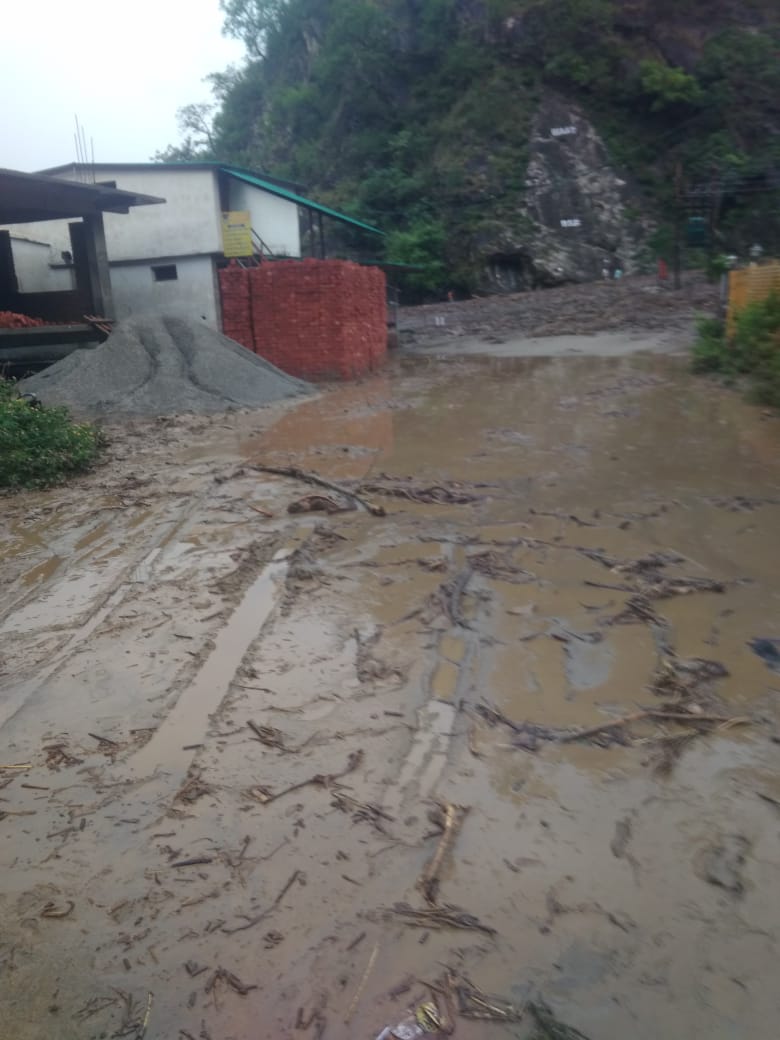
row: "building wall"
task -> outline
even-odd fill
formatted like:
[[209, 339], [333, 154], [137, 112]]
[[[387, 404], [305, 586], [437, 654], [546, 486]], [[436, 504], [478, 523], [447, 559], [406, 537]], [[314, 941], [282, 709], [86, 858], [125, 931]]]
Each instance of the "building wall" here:
[[71, 269], [63, 267], [54, 268], [50, 266], [52, 261], [61, 262], [59, 253], [55, 254], [47, 242], [15, 236], [11, 236], [11, 246], [18, 285], [19, 293], [31, 293], [61, 291], [70, 291], [73, 287], [73, 277]]
[[166, 260], [166, 264], [176, 266], [177, 280], [155, 281], [151, 263], [140, 263], [111, 265], [111, 277], [116, 318], [120, 320], [135, 314], [147, 313], [183, 316], [195, 321], [202, 320], [212, 328], [219, 328], [218, 297], [214, 264], [212, 257], [185, 257]]
[[231, 210], [249, 211], [253, 230], [261, 236], [266, 247], [275, 255], [280, 256], [299, 257], [301, 252], [298, 207], [293, 203], [231, 177], [229, 181], [229, 204]]
[[[115, 168], [100, 168], [98, 181], [115, 181], [118, 188], [164, 198], [166, 202], [162, 204], [134, 207], [126, 214], [104, 214], [108, 255], [112, 261], [144, 258], [221, 252], [221, 229], [218, 191], [216, 174], [214, 170], [162, 169], [126, 170], [119, 166]], [[65, 171], [57, 176], [65, 179], [77, 179], [77, 172]]]

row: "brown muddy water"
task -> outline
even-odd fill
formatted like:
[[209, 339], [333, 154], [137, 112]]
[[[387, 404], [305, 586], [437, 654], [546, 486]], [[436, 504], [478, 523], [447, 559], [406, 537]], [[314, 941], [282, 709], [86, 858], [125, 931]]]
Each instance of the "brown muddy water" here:
[[[448, 969], [517, 1007], [543, 997], [558, 1019], [592, 1040], [776, 1038], [780, 859], [778, 740], [780, 617], [780, 423], [728, 390], [691, 376], [680, 357], [451, 358], [400, 360], [373, 381], [327, 392], [290, 409], [116, 429], [113, 463], [74, 487], [0, 500], [0, 865], [0, 1039], [257, 1040], [286, 1037], [371, 1040], [431, 993]], [[468, 927], [412, 927], [397, 905], [430, 910], [417, 883], [438, 847], [438, 804], [470, 807], [440, 865], [437, 902]], [[253, 463], [304, 468], [351, 487], [387, 512], [287, 513], [287, 506], [312, 493], [337, 494], [251, 469]], [[455, 1035], [466, 1039], [532, 1036], [528, 1012], [517, 1023], [455, 1017]], [[573, 740], [570, 736], [644, 709], [665, 713]], [[465, 502], [419, 501], [431, 486]]]

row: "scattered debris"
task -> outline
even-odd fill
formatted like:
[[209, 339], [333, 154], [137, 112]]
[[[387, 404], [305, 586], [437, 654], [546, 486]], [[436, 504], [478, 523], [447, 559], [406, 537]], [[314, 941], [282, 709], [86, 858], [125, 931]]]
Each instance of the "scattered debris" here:
[[205, 988], [205, 993], [213, 995], [215, 1006], [218, 1006], [218, 995], [220, 983], [242, 996], [246, 996], [249, 992], [258, 988], [257, 984], [248, 984], [244, 983], [233, 973], [224, 968], [218, 967], [213, 973], [207, 982]]
[[520, 1007], [502, 998], [488, 996], [464, 976], [449, 973], [450, 984], [457, 998], [457, 1009], [459, 1014], [466, 1018], [502, 1022], [518, 1022], [523, 1018], [525, 1007]]
[[394, 905], [388, 912], [401, 917], [404, 923], [412, 927], [433, 928], [450, 928], [475, 931], [481, 932], [490, 936], [497, 934], [496, 929], [484, 924], [475, 916], [455, 906], [445, 905], [423, 909], [416, 909], [403, 902]]
[[528, 1008], [535, 1020], [538, 1029], [532, 1040], [588, 1040], [590, 1039], [578, 1030], [560, 1022], [549, 1007], [542, 999], [538, 997], [537, 1001], [529, 1001]]
[[462, 490], [462, 486], [453, 482], [437, 485], [423, 486], [408, 480], [383, 476], [382, 482], [376, 481], [361, 483], [359, 487], [360, 492], [402, 498], [416, 502], [430, 504], [463, 505], [479, 501], [482, 496]]
[[58, 770], [62, 767], [67, 767], [82, 764], [83, 760], [70, 753], [67, 749], [67, 744], [63, 742], [44, 746], [43, 750], [46, 756], [46, 763], [47, 767], [53, 770]]
[[290, 503], [287, 509], [288, 513], [293, 514], [315, 512], [324, 512], [330, 515], [355, 509], [354, 504], [346, 506], [327, 496], [312, 494]]
[[75, 907], [75, 903], [71, 900], [67, 900], [65, 907], [59, 907], [53, 902], [47, 902], [39, 913], [41, 917], [52, 919], [61, 919], [70, 915], [73, 911]]
[[443, 1028], [443, 1020], [435, 1001], [431, 1000], [423, 1003], [416, 1007], [411, 1013], [395, 1026], [384, 1028], [376, 1038], [376, 1040], [417, 1040], [422, 1037], [433, 1035], [447, 1035], [447, 1030]]
[[295, 883], [305, 884], [305, 876], [300, 869], [296, 869], [283, 887], [270, 906], [259, 914], [250, 918], [248, 915], [240, 915], [247, 919], [245, 923], [229, 929], [222, 926], [221, 931], [225, 934], [231, 935], [241, 931], [247, 930], [255, 926], [271, 914], [279, 905], [286, 894]]
[[318, 774], [275, 793], [265, 786], [256, 785], [246, 791], [247, 795], [262, 804], [267, 804], [307, 786], [314, 786], [331, 789], [336, 781], [353, 772], [361, 765], [365, 753], [360, 749], [349, 753], [347, 765], [344, 770], [334, 774]]
[[441, 880], [440, 872], [446, 857], [450, 853], [470, 807], [438, 803], [438, 807], [442, 817], [442, 832], [435, 852], [417, 882], [417, 886], [425, 899], [431, 906], [436, 906], [438, 899], [438, 892]]
[[201, 780], [201, 771], [196, 769], [192, 771], [188, 778], [178, 791], [174, 797], [174, 801], [180, 801], [192, 804], [200, 798], [212, 792], [212, 788], [207, 784]]
[[482, 575], [493, 579], [516, 584], [524, 584], [534, 580], [536, 576], [513, 562], [510, 551], [500, 553], [494, 550], [487, 550], [480, 553], [470, 555], [467, 557], [469, 565], [474, 571]]
[[351, 1001], [344, 1019], [345, 1023], [348, 1024], [353, 1016], [375, 963], [379, 952], [380, 945], [378, 940], [374, 946], [357, 988]]
[[374, 516], [381, 517], [386, 515], [384, 508], [373, 504], [365, 499], [357, 493], [343, 486], [327, 480], [315, 474], [305, 472], [295, 467], [276, 467], [255, 463], [249, 467], [257, 471], [285, 477], [326, 488], [357, 504], [360, 508]]
[[354, 821], [359, 822], [366, 821], [371, 823], [378, 832], [387, 835], [384, 825], [385, 822], [394, 822], [394, 817], [385, 812], [381, 807], [373, 803], [359, 801], [341, 789], [334, 790], [331, 804], [344, 812], [351, 814]]

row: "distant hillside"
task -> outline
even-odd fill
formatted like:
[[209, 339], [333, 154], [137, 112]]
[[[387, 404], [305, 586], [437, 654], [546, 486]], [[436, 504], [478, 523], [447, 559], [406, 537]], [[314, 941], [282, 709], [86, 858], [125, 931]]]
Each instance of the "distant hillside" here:
[[627, 270], [640, 269], [670, 247], [675, 198], [694, 189], [700, 192], [686, 210], [715, 225], [717, 249], [740, 249], [757, 239], [769, 250], [780, 251], [779, 191], [767, 190], [780, 181], [780, 7], [776, 0], [287, 0], [223, 0], [227, 29], [247, 44], [246, 67], [212, 77], [218, 104], [212, 113], [195, 105], [184, 115], [190, 138], [170, 155], [211, 154], [295, 179], [322, 198], [390, 231], [388, 250], [391, 258], [428, 264], [416, 283], [423, 289], [513, 288], [596, 277], [611, 254]]

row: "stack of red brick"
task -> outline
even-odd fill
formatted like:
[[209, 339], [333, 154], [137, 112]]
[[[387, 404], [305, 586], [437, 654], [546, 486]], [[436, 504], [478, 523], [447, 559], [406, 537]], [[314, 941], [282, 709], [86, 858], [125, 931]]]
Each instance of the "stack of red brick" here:
[[9, 311], [0, 311], [0, 328], [9, 329], [40, 327], [47, 325], [45, 321], [25, 315]]
[[248, 270], [233, 264], [220, 272], [224, 333], [289, 373], [310, 380], [357, 378], [379, 366], [384, 360], [387, 342], [385, 277], [381, 270], [345, 261], [304, 260], [267, 262]]
[[250, 307], [248, 271], [232, 261], [230, 265], [219, 272], [223, 331], [225, 335], [248, 348], [253, 350], [253, 338]]

